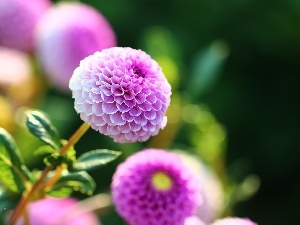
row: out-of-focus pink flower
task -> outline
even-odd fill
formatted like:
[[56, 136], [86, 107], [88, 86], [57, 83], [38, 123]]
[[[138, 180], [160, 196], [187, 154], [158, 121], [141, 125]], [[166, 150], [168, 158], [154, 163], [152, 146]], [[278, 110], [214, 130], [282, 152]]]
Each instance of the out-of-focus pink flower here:
[[109, 23], [103, 15], [95, 9], [87, 5], [80, 3], [60, 3], [51, 8], [38, 24], [36, 35], [36, 44], [37, 54], [43, 69], [51, 82], [57, 87], [64, 91], [69, 91], [68, 84], [74, 70], [79, 64], [82, 59], [92, 54], [105, 48], [116, 46], [116, 38], [113, 30]]
[[245, 218], [231, 218], [227, 217], [229, 218], [224, 218], [216, 221], [212, 224], [210, 225], [257, 225], [259, 224], [255, 223], [249, 219]]
[[114, 48], [105, 49], [90, 56], [81, 61], [80, 66], [75, 70], [70, 82], [70, 88], [73, 92], [73, 97], [75, 100], [75, 110], [80, 113], [81, 119], [90, 124], [92, 128], [115, 139], [113, 140], [120, 143], [142, 141], [146, 141], [152, 136], [156, 135], [166, 124], [166, 118], [165, 113], [170, 103], [171, 87], [161, 70], [160, 66], [149, 55], [142, 51], [130, 48], [112, 47]]
[[11, 48], [3, 47], [0, 46], [0, 86], [4, 86], [15, 85], [22, 83], [32, 75], [32, 69], [30, 64], [30, 60], [29, 56], [25, 53]]
[[199, 219], [199, 218], [195, 216], [190, 216], [192, 217], [187, 218], [184, 223], [184, 225], [205, 225], [205, 223]]
[[180, 156], [188, 167], [190, 167], [195, 174], [197, 176], [201, 179], [202, 183], [202, 192], [203, 204], [198, 207], [196, 215], [205, 223], [209, 223], [215, 220], [223, 210], [225, 197], [221, 181], [213, 171], [202, 161], [195, 155], [179, 150], [174, 151], [174, 153]]
[[31, 1], [23, 0], [0, 0], [0, 45], [2, 45], [13, 48], [28, 52], [34, 50], [34, 30], [39, 19], [43, 16], [46, 11], [51, 5], [50, 0], [29, 0]]
[[[28, 205], [27, 209], [30, 225], [86, 225], [101, 225], [96, 215], [90, 212], [86, 212], [84, 208], [81, 208], [77, 205], [78, 201], [72, 198], [56, 198], [46, 197], [46, 198], [33, 202]], [[17, 223], [17, 225], [23, 225], [24, 223], [23, 218], [20, 218]]]
[[199, 181], [183, 163], [179, 157], [170, 152], [158, 149], [145, 149], [127, 158], [125, 162], [119, 165], [113, 177], [111, 188], [113, 201], [119, 214], [127, 221], [129, 225], [183, 225], [186, 218], [193, 215], [198, 205], [201, 204], [200, 187]]

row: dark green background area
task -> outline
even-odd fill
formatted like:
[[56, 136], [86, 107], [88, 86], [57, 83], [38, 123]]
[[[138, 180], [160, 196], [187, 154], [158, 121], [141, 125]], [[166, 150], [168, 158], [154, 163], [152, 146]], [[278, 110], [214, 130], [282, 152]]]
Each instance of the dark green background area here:
[[[129, 46], [135, 48], [141, 48], [140, 41], [144, 31], [150, 26], [157, 25], [165, 27], [175, 36], [182, 55], [183, 64], [189, 69], [192, 59], [200, 49], [218, 39], [226, 41], [230, 49], [230, 54], [224, 65], [221, 76], [212, 89], [196, 101], [206, 104], [219, 121], [227, 128], [227, 158], [228, 170], [234, 175], [239, 171], [230, 170], [230, 166], [241, 159], [247, 161], [247, 172], [254, 173], [260, 177], [262, 183], [259, 191], [253, 198], [236, 206], [233, 214], [243, 217], [247, 216], [262, 225], [300, 224], [299, 214], [300, 208], [300, 184], [298, 173], [300, 166], [298, 141], [300, 122], [299, 118], [300, 110], [297, 106], [300, 99], [300, 0], [275, 0], [271, 1], [253, 0], [189, 0], [185, 1], [179, 0], [85, 0], [84, 2], [97, 8], [111, 23], [117, 35], [119, 46]], [[185, 87], [185, 79], [181, 79], [179, 90]], [[109, 184], [109, 174], [106, 178]]]

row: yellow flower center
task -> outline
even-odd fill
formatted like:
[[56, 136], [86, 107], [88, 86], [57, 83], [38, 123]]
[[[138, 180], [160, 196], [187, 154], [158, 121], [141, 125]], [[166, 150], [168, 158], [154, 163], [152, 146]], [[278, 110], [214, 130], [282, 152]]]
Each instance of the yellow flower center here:
[[172, 181], [170, 177], [165, 173], [161, 172], [157, 172], [153, 174], [152, 179], [152, 183], [154, 187], [158, 190], [160, 190], [164, 191], [169, 190], [172, 186]]

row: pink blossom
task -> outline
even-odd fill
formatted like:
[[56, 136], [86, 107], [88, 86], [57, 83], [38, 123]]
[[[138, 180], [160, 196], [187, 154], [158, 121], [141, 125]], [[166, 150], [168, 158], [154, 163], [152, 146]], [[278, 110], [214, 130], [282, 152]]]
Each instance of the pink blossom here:
[[[85, 224], [92, 225], [100, 225], [98, 218], [94, 214], [90, 212], [86, 212], [83, 208], [81, 208], [76, 204], [78, 203], [75, 199], [71, 198], [56, 198], [46, 197], [46, 198], [33, 202], [28, 205], [27, 209], [30, 225], [54, 225], [58, 224], [71, 225], [81, 225]], [[23, 225], [24, 223], [23, 217], [17, 221], [17, 225]]]
[[200, 186], [199, 181], [183, 163], [179, 157], [170, 152], [158, 149], [145, 149], [127, 158], [125, 162], [119, 165], [113, 177], [111, 188], [113, 201], [117, 211], [130, 225], [183, 225], [186, 218], [190, 217], [194, 214], [197, 207], [202, 201], [200, 194]]
[[51, 5], [51, 0], [2, 0], [0, 2], [0, 44], [9, 47], [17, 49], [28, 52], [34, 50], [34, 32], [36, 25], [40, 19]]
[[184, 225], [205, 225], [205, 223], [199, 219], [199, 218], [195, 216], [190, 216], [192, 217], [187, 218], [184, 223]]
[[114, 48], [105, 49], [90, 56], [81, 61], [80, 66], [75, 70], [70, 82], [70, 88], [73, 92], [73, 97], [75, 100], [75, 109], [80, 115], [81, 119], [90, 124], [92, 128], [103, 134], [110, 136], [117, 142], [121, 143], [141, 141], [145, 141], [159, 132], [166, 124], [166, 118], [165, 114], [170, 102], [171, 88], [160, 67], [153, 59], [143, 51], [130, 48], [112, 47]]
[[90, 6], [80, 3], [60, 3], [51, 8], [38, 24], [36, 36], [36, 42], [37, 54], [43, 69], [51, 82], [58, 88], [64, 91], [69, 91], [68, 84], [69, 84], [69, 80], [74, 70], [79, 64], [82, 59], [95, 52], [116, 45], [116, 38], [113, 30], [111, 26], [104, 16], [98, 11]]
[[221, 181], [211, 168], [207, 165], [197, 156], [183, 151], [178, 150], [173, 152], [181, 157], [186, 165], [191, 168], [195, 175], [199, 177], [203, 183], [202, 187], [202, 191], [203, 203], [202, 205], [198, 207], [196, 215], [205, 223], [209, 223], [213, 221], [220, 215], [224, 208], [225, 202], [225, 194], [222, 185]]
[[31, 67], [30, 60], [30, 56], [25, 53], [15, 49], [0, 46], [0, 86], [6, 86], [20, 84], [29, 79], [33, 72]]
[[255, 223], [249, 219], [245, 218], [231, 218], [227, 217], [229, 218], [224, 218], [216, 221], [212, 224], [210, 225], [257, 225], [259, 224]]

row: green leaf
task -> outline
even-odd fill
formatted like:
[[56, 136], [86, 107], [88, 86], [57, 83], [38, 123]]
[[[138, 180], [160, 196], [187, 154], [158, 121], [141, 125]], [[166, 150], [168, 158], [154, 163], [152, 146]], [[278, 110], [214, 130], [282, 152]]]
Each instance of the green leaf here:
[[30, 181], [30, 173], [27, 167], [24, 165], [23, 160], [18, 149], [17, 148], [15, 143], [11, 135], [7, 131], [0, 127], [0, 180], [6, 187], [12, 191], [20, 193], [25, 189], [25, 183]]
[[84, 171], [80, 171], [82, 172], [76, 172], [72, 173], [68, 172], [65, 172], [55, 185], [52, 187], [51, 191], [48, 192], [48, 194], [54, 196], [53, 194], [55, 194], [55, 196], [64, 196], [66, 193], [70, 195], [73, 192], [69, 192], [72, 190], [77, 191], [79, 191], [84, 194], [92, 195], [96, 187], [96, 184], [92, 177], [86, 172]]
[[73, 166], [72, 170], [75, 171], [80, 171], [85, 170], [85, 171], [97, 168], [105, 165], [110, 162], [114, 160], [119, 156], [121, 155], [121, 152], [103, 149], [96, 149], [98, 150], [93, 150], [85, 153], [80, 156], [77, 160], [77, 162], [73, 164]]
[[36, 156], [41, 156], [51, 154], [55, 152], [57, 152], [57, 150], [53, 149], [54, 148], [48, 145], [44, 145], [39, 147], [34, 151], [33, 155], [34, 154]]
[[57, 152], [55, 152], [50, 155], [45, 157], [43, 161], [44, 162], [46, 166], [51, 166], [55, 167], [62, 164], [65, 160], [64, 156], [62, 156]]
[[14, 209], [18, 202], [21, 196], [21, 194], [16, 194], [8, 191], [1, 187], [0, 188], [0, 214], [4, 214], [6, 212], [11, 209]]
[[60, 138], [58, 132], [55, 127], [51, 124], [50, 120], [42, 113], [38, 111], [26, 111], [26, 125], [31, 133], [37, 137], [44, 142], [50, 145], [55, 149], [59, 149], [62, 146], [60, 142]]
[[229, 48], [226, 42], [220, 40], [216, 40], [197, 54], [192, 62], [191, 69], [191, 73], [190, 78], [187, 83], [187, 89], [190, 93], [191, 97], [194, 99], [198, 99], [198, 97], [206, 93], [212, 89], [218, 80], [220, 76], [225, 62], [229, 54]]
[[51, 190], [52, 191], [47, 192], [48, 195], [53, 197], [60, 198], [68, 197], [68, 196], [72, 195], [73, 191], [73, 188], [71, 187], [58, 187]]

